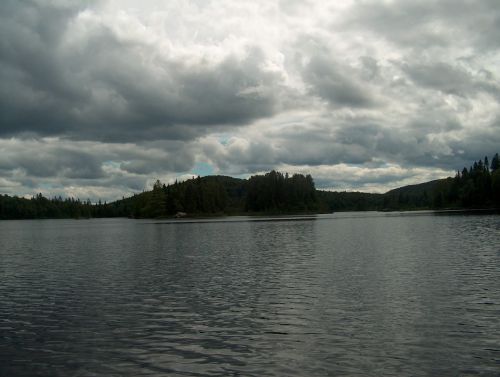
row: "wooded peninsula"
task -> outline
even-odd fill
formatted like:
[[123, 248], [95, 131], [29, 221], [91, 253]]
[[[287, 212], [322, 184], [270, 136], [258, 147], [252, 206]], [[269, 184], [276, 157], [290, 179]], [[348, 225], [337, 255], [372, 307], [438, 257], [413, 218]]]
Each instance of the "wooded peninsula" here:
[[139, 218], [156, 218], [234, 215], [327, 213], [338, 211], [386, 211], [447, 209], [500, 208], [500, 163], [498, 153], [493, 156], [490, 164], [488, 158], [474, 162], [469, 168], [465, 167], [453, 177], [398, 188], [382, 194], [355, 192], [340, 192], [317, 190], [311, 175], [281, 173], [274, 170], [264, 175], [255, 175], [246, 180], [224, 176], [206, 176], [166, 185], [157, 180], [151, 191], [147, 191], [109, 203], [93, 203], [79, 199], [55, 197], [50, 199], [39, 194], [30, 199], [0, 195], [0, 219], [84, 218], [124, 217]]

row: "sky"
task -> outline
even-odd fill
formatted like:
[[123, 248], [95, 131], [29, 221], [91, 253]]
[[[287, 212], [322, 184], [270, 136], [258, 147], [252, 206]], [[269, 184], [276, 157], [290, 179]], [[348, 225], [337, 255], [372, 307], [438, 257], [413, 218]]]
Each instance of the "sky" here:
[[445, 177], [478, 159], [500, 152], [500, 7], [497, 0], [340, 1], [256, 0], [249, 1], [207, 0], [163, 1], [151, 0], [131, 1], [1, 0], [0, 11], [0, 193], [20, 196], [43, 195], [112, 200], [151, 188], [156, 178], [166, 183], [199, 175], [216, 174], [244, 177], [276, 169], [283, 172], [312, 174], [318, 189], [383, 192], [397, 187]]

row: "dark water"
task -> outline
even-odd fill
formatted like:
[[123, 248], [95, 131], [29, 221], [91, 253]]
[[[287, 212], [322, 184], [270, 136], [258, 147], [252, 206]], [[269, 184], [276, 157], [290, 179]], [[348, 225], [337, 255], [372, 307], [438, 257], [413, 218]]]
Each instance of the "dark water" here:
[[247, 221], [243, 218], [189, 223], [159, 223], [121, 219], [91, 220], [0, 221], [0, 376], [11, 376], [309, 376], [500, 376], [500, 215], [449, 216], [352, 213], [306, 219], [271, 221]]

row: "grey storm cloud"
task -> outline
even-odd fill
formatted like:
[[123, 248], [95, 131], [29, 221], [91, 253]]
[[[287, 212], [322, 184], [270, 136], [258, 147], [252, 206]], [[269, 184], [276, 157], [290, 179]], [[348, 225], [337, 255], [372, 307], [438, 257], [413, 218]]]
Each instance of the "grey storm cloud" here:
[[468, 73], [459, 68], [453, 67], [445, 63], [434, 63], [432, 64], [427, 64], [405, 65], [403, 69], [413, 81], [420, 85], [431, 88], [443, 91], [445, 93], [463, 96], [469, 94], [473, 86], [473, 81]]
[[68, 183], [85, 186], [93, 182], [113, 183], [113, 185], [120, 185], [135, 190], [143, 189], [146, 182], [148, 174], [161, 174], [167, 171], [182, 172], [190, 169], [194, 163], [192, 149], [178, 142], [167, 142], [160, 145], [153, 145], [145, 144], [139, 147], [134, 145], [113, 143], [109, 144], [56, 140], [0, 140], [0, 174], [4, 177], [17, 180], [31, 187], [36, 187], [36, 182], [45, 179], [51, 182]]
[[498, 48], [500, 44], [500, 9], [496, 0], [473, 1], [465, 0], [433, 0], [411, 1], [385, 2], [371, 0], [357, 2], [342, 23], [346, 27], [357, 28], [371, 32], [375, 32], [387, 39], [405, 48], [414, 49], [426, 49], [432, 47], [440, 47], [445, 48], [454, 45], [466, 45], [481, 52], [489, 48]]
[[312, 92], [317, 95], [326, 100], [334, 107], [344, 107], [344, 106], [356, 108], [370, 107], [374, 105], [375, 101], [371, 96], [367, 87], [356, 81], [353, 77], [348, 75], [349, 70], [342, 67], [333, 60], [328, 59], [324, 56], [313, 56], [311, 60], [304, 68], [304, 78], [312, 87]]
[[[152, 156], [140, 156], [129, 158], [120, 164], [120, 168], [128, 173], [145, 175], [155, 173], [160, 173], [166, 171], [182, 172], [187, 171], [192, 168], [195, 162], [192, 150], [191, 150], [185, 146], [177, 149], [170, 149], [170, 153], [158, 157]], [[123, 158], [127, 158], [124, 155]]]
[[338, 108], [346, 107], [353, 108], [367, 108], [375, 106], [377, 102], [373, 96], [368, 81], [377, 74], [377, 64], [375, 60], [367, 57], [362, 57], [363, 69], [354, 69], [345, 63], [338, 57], [332, 55], [326, 43], [316, 36], [301, 35], [296, 42], [297, 50], [302, 52], [298, 55], [298, 58], [306, 57], [306, 62], [300, 64], [302, 78], [309, 87], [310, 93], [319, 97], [328, 102], [331, 107]]
[[100, 24], [84, 34], [75, 45], [64, 40], [65, 34], [72, 34], [73, 21], [82, 9], [77, 7], [42, 6], [39, 2], [16, 3], [2, 2], [1, 8], [2, 42], [0, 46], [0, 73], [3, 83], [0, 93], [0, 134], [7, 136], [23, 134], [61, 136], [77, 139], [115, 141], [166, 139], [189, 139], [227, 125], [243, 124], [262, 117], [271, 116], [277, 106], [281, 78], [278, 74], [261, 69], [262, 55], [258, 47], [249, 47], [244, 56], [228, 56], [217, 63], [203, 62], [186, 62], [180, 57], [159, 56], [148, 44], [123, 40], [110, 29]]
[[402, 69], [414, 83], [420, 86], [441, 91], [446, 94], [450, 94], [464, 97], [469, 96], [474, 96], [480, 92], [488, 93], [500, 99], [500, 86], [494, 79], [493, 75], [489, 72], [480, 71], [473, 74], [460, 67], [441, 62], [428, 63], [403, 64]]
[[61, 176], [69, 178], [97, 179], [104, 176], [99, 157], [82, 150], [69, 148], [64, 146], [57, 147], [49, 146], [44, 147], [37, 143], [31, 143], [31, 145], [23, 145], [26, 149], [19, 151], [19, 145], [13, 145], [9, 146], [2, 145], [1, 149], [2, 153], [2, 157], [0, 161], [0, 169], [5, 171], [22, 170], [26, 175], [38, 178]]

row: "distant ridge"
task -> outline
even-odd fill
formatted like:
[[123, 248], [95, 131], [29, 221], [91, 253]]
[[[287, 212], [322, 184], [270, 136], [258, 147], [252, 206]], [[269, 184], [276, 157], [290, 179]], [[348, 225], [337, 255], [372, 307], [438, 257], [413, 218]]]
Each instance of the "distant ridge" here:
[[403, 194], [414, 195], [419, 195], [425, 192], [431, 193], [439, 184], [439, 183], [447, 180], [449, 178], [445, 178], [441, 179], [438, 179], [422, 183], [409, 185], [404, 186], [387, 191], [385, 195]]

